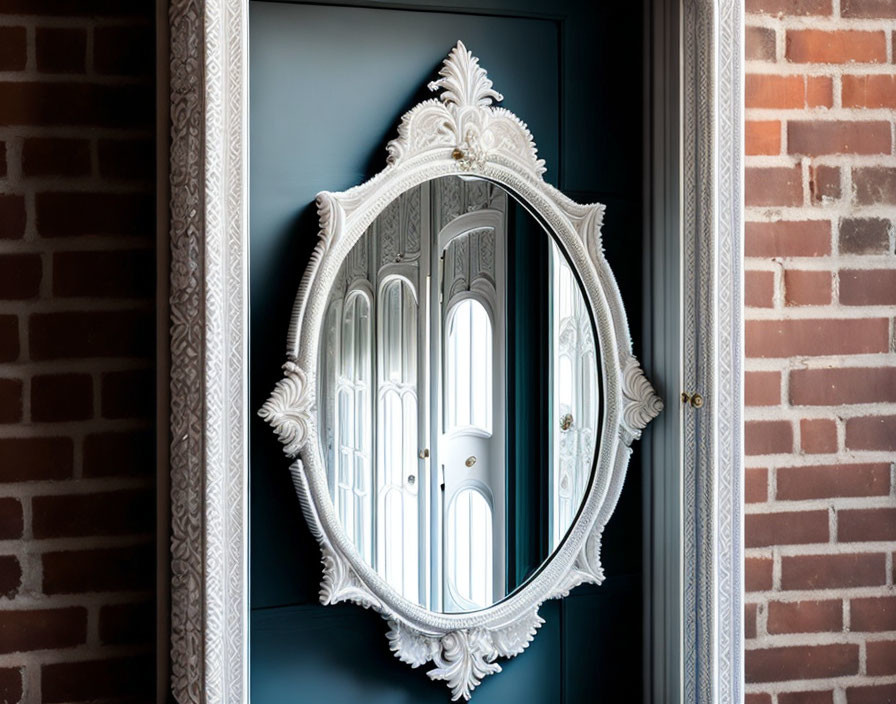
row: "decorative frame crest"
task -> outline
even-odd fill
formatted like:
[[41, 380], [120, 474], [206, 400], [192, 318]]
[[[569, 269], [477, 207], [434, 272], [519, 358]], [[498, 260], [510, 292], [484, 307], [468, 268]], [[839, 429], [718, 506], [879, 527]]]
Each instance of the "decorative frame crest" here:
[[[527, 126], [511, 112], [494, 104], [502, 99], [476, 57], [459, 41], [428, 88], [441, 91], [439, 97], [424, 101], [403, 115], [396, 138], [387, 145], [388, 166], [367, 182], [341, 193], [321, 192], [317, 197], [320, 237], [302, 281], [292, 314], [284, 375], [259, 413], [275, 430], [293, 464], [290, 469], [306, 520], [322, 551], [324, 568], [320, 599], [324, 605], [348, 601], [378, 611], [389, 624], [388, 639], [395, 656], [415, 668], [431, 661], [430, 678], [447, 681], [453, 700], [468, 699], [484, 677], [502, 670], [496, 659], [516, 656], [528, 646], [543, 621], [537, 611], [545, 600], [565, 597], [577, 585], [604, 581], [600, 560], [601, 533], [617, 502], [631, 453], [630, 445], [663, 407], [632, 353], [632, 344], [619, 290], [603, 252], [600, 230], [605, 206], [576, 204], [542, 179], [545, 168]], [[342, 528], [331, 501], [315, 423], [315, 381], [321, 328], [327, 297], [344, 258], [383, 209], [403, 192], [435, 177], [471, 174], [499, 184], [521, 198], [550, 227], [577, 272], [594, 319], [602, 358], [604, 419], [593, 479], [567, 538], [531, 580], [504, 600], [478, 612], [449, 614], [431, 612], [397, 594], [359, 555]]]

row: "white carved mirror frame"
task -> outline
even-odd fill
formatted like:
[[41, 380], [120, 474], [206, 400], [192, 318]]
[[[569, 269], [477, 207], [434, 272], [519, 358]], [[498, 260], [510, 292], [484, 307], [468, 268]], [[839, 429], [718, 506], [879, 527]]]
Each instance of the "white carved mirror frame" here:
[[[600, 232], [605, 206], [576, 204], [542, 179], [545, 168], [529, 130], [518, 117], [492, 103], [503, 100], [472, 53], [459, 41], [428, 88], [441, 94], [419, 104], [403, 115], [396, 139], [388, 143], [388, 166], [368, 181], [342, 193], [320, 193], [317, 197], [320, 237], [304, 275], [291, 318], [284, 374], [259, 414], [272, 425], [293, 463], [290, 469], [306, 520], [322, 551], [324, 570], [320, 598], [323, 605], [349, 601], [379, 612], [389, 623], [389, 646], [399, 659], [415, 668], [431, 661], [430, 679], [446, 681], [454, 699], [468, 699], [484, 677], [502, 670], [496, 659], [516, 656], [527, 647], [543, 622], [537, 611], [545, 600], [565, 597], [577, 585], [604, 581], [599, 552], [602, 532], [617, 503], [631, 454], [630, 445], [663, 407], [632, 352], [632, 342], [619, 290], [603, 251]], [[419, 184], [448, 175], [474, 176], [494, 182], [517, 194], [557, 238], [581, 282], [595, 323], [601, 362], [604, 413], [593, 478], [567, 536], [532, 579], [501, 602], [471, 613], [435, 613], [404, 598], [362, 558], [338, 520], [327, 482], [327, 471], [319, 445], [316, 393], [322, 321], [334, 281], [349, 252], [387, 205]]]
[[[169, 10], [170, 54], [170, 516], [170, 688], [177, 702], [248, 702], [248, 486], [247, 429], [251, 410], [247, 401], [248, 269], [248, 0], [172, 0]], [[680, 331], [682, 388], [699, 391], [707, 401], [700, 414], [681, 412], [681, 473], [665, 492], [681, 498], [673, 514], [678, 550], [664, 570], [673, 628], [654, 628], [653, 691], [666, 701], [735, 703], [742, 701], [742, 281], [741, 130], [743, 0], [655, 0], [649, 14], [662, 26], [665, 43], [653, 62], [664, 97], [658, 109], [681, 134], [657, 138], [669, 125], [654, 127], [659, 158], [672, 157], [679, 169], [654, 196], [654, 228], [660, 231], [671, 219], [680, 236], [682, 321]], [[459, 164], [509, 187], [544, 213], [581, 275], [597, 320], [603, 357], [612, 361], [605, 394], [609, 423], [624, 435], [601, 438], [610, 445], [574, 532], [540, 574], [513, 597], [477, 614], [436, 615], [367, 587], [346, 595], [347, 564], [373, 584], [362, 563], [334, 559], [329, 567], [331, 597], [356, 599], [382, 608], [393, 624], [390, 639], [402, 658], [416, 665], [435, 658], [435, 678], [447, 679], [456, 696], [466, 696], [479, 678], [495, 670], [494, 657], [522, 651], [539, 621], [536, 605], [584, 581], [600, 581], [599, 567], [588, 547], [591, 525], [600, 526], [612, 509], [610, 478], [621, 483], [628, 444], [657, 408], [631, 352], [620, 301], [613, 299], [615, 284], [602, 278], [598, 232], [600, 209], [577, 206], [542, 181], [534, 151], [513, 169], [490, 155], [482, 162], [466, 143], [459, 158], [442, 158], [444, 173], [457, 173]], [[383, 192], [381, 206], [411, 184], [443, 173], [430, 167]], [[468, 648], [478, 656], [464, 663], [450, 656], [459, 638], [487, 641]], [[303, 344], [287, 376], [295, 382], [309, 363], [311, 343]], [[435, 647], [429, 637], [409, 642], [401, 630], [455, 638]], [[645, 386], [623, 404], [625, 372]], [[364, 229], [359, 223], [354, 234], [333, 245], [336, 262]], [[288, 431], [296, 451], [303, 442], [300, 423]], [[638, 409], [641, 400], [649, 410], [625, 419], [625, 409]]]

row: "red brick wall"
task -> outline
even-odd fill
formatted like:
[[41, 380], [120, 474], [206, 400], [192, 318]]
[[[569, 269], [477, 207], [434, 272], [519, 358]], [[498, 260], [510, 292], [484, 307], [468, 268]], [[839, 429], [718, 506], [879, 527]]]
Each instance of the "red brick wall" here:
[[896, 701], [896, 589], [893, 584], [896, 547], [896, 362], [893, 319], [896, 312], [896, 132], [895, 0], [747, 0], [746, 169], [746, 452], [747, 704], [882, 704]]
[[0, 702], [69, 702], [134, 696], [153, 699], [154, 456], [154, 163], [153, 4], [151, 0], [0, 0]]

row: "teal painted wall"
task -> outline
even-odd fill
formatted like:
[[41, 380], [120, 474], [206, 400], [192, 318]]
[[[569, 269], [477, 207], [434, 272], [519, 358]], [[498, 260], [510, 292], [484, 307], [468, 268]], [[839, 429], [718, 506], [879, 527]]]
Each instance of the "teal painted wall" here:
[[[639, 330], [641, 274], [641, 24], [639, 3], [536, 2], [532, 0], [497, 0], [490, 14], [478, 14], [471, 0], [457, 3], [465, 11], [434, 11], [435, 4], [425, 0], [408, 9], [269, 2], [250, 3], [250, 60], [251, 204], [250, 255], [251, 334], [250, 400], [258, 409], [279, 376], [292, 301], [316, 238], [315, 194], [321, 190], [342, 190], [365, 180], [385, 166], [385, 143], [393, 136], [401, 113], [429, 94], [425, 89], [449, 49], [460, 38], [480, 58], [508, 106], [529, 124], [549, 168], [545, 178], [579, 200], [607, 203], [605, 244], [627, 302], [633, 330]], [[317, 603], [320, 575], [319, 550], [306, 529], [288, 474], [286, 461], [271, 431], [256, 419], [250, 430], [251, 536], [251, 687], [253, 704], [380, 702], [384, 704], [448, 702], [448, 689], [397, 661], [388, 651], [384, 622], [376, 615], [351, 606], [321, 607]], [[605, 533], [603, 556], [608, 579], [600, 588], [581, 588], [565, 601], [546, 604], [541, 613], [547, 621], [532, 646], [476, 691], [476, 703], [588, 702], [595, 691], [620, 692], [628, 702], [641, 686], [642, 553], [640, 475], [635, 459], [617, 511]]]

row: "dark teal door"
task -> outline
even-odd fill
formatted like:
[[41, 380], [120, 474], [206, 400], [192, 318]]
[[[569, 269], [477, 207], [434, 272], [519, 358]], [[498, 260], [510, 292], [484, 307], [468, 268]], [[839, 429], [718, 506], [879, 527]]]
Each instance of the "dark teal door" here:
[[[606, 203], [605, 245], [626, 301], [632, 330], [640, 330], [642, 159], [642, 18], [640, 2], [494, 0], [486, 12], [472, 0], [459, 0], [449, 9], [435, 0], [410, 3], [332, 3], [252, 2], [250, 15], [251, 225], [251, 404], [258, 409], [279, 377], [292, 301], [317, 235], [313, 196], [320, 190], [342, 190], [366, 180], [385, 165], [385, 146], [404, 111], [429, 94], [424, 87], [459, 38], [478, 56], [510, 109], [528, 123], [548, 167], [545, 178], [579, 201]], [[388, 650], [384, 620], [355, 606], [319, 607], [320, 553], [305, 526], [280, 447], [269, 428], [256, 420], [251, 429], [251, 691], [253, 704], [423, 704], [448, 702], [449, 690], [396, 660]], [[604, 534], [603, 557], [607, 580], [601, 587], [577, 589], [569, 599], [545, 604], [541, 612], [546, 622], [530, 648], [475, 690], [476, 704], [527, 704], [639, 700], [643, 676], [642, 520], [640, 466], [635, 458], [617, 511]]]

